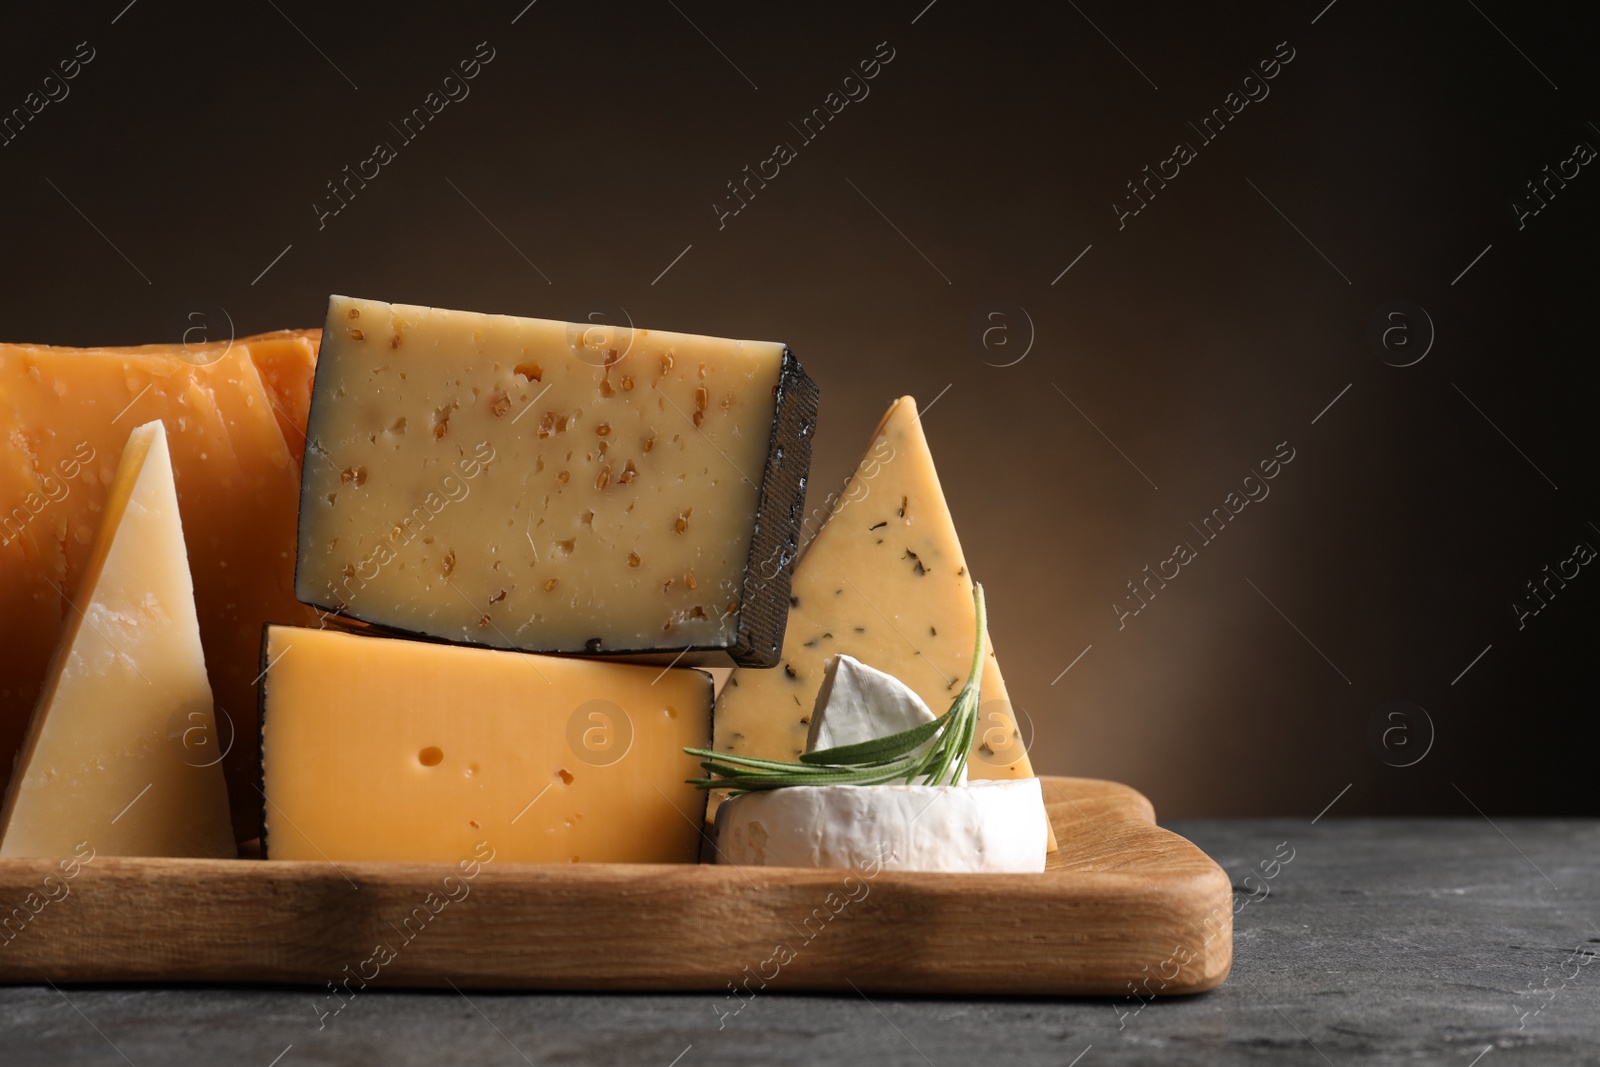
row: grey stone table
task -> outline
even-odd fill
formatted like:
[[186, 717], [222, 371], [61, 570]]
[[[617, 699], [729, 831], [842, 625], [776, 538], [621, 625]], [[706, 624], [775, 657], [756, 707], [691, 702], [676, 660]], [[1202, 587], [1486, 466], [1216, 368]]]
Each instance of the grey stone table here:
[[504, 1065], [623, 1064], [650, 1067], [790, 1064], [961, 1065], [1161, 1063], [1168, 1064], [1555, 1064], [1600, 1063], [1600, 965], [1600, 856], [1600, 823], [1584, 820], [1296, 820], [1210, 821], [1172, 824], [1214, 856], [1236, 881], [1234, 973], [1219, 991], [1188, 999], [1029, 1000], [757, 995], [735, 1016], [720, 995], [660, 996], [363, 992], [319, 1030], [317, 996], [309, 990], [256, 988], [0, 988], [0, 1065], [216, 1064], [289, 1067], [328, 1064]]

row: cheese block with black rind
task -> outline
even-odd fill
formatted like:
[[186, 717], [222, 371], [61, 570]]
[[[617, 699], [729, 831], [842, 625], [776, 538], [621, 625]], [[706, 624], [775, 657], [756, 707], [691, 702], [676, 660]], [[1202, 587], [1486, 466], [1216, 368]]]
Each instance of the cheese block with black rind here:
[[678, 659], [679, 664], [773, 665], [782, 643], [817, 401], [817, 388], [782, 344], [436, 309], [335, 296], [330, 301], [313, 393], [302, 484], [296, 590], [302, 601], [401, 634], [484, 647], [564, 654]]

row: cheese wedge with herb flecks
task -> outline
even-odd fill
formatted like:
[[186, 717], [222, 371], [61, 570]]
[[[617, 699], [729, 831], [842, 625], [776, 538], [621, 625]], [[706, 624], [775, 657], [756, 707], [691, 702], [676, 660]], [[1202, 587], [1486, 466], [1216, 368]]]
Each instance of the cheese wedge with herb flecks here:
[[[970, 668], [974, 637], [973, 583], [912, 397], [903, 397], [891, 405], [830, 517], [796, 567], [791, 588], [791, 609], [779, 667], [769, 670], [735, 669], [714, 708], [714, 748], [718, 751], [766, 759], [795, 760], [805, 749], [812, 712], [829, 657], [843, 652], [904, 682], [937, 714], [946, 710], [959, 692]], [[973, 780], [1035, 777], [992, 644], [983, 669], [978, 728], [967, 771]]]

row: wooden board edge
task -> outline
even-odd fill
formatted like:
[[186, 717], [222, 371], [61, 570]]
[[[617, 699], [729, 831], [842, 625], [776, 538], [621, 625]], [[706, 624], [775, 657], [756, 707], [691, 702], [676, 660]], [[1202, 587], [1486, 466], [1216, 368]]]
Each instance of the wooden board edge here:
[[[447, 864], [354, 864], [97, 858], [68, 877], [54, 860], [0, 860], [0, 901], [18, 905], [0, 918], [0, 982], [255, 982], [314, 986], [443, 988], [447, 979], [465, 988], [722, 992], [772, 959], [773, 939], [833, 922], [820, 908], [834, 895], [854, 930], [808, 941], [773, 990], [964, 995], [1172, 995], [1204, 992], [1226, 981], [1232, 960], [1232, 887], [1227, 875], [1194, 844], [1154, 824], [1148, 799], [1116, 783], [1053, 778], [1057, 802], [1051, 813], [1072, 812], [1077, 833], [1104, 836], [1105, 846], [1148, 861], [1110, 856], [1098, 868], [1023, 876], [881, 872], [858, 903], [842, 904], [845, 871], [658, 865], [486, 865], [469, 879]], [[364, 979], [374, 937], [396, 941], [398, 958]], [[447, 904], [451, 874], [461, 899]], [[988, 944], [991, 959], [973, 949]]]

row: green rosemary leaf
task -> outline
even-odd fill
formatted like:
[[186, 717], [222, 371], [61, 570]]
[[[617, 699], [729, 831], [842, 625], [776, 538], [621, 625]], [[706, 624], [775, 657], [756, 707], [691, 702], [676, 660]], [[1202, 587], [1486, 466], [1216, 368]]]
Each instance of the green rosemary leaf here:
[[934, 738], [947, 723], [949, 716], [948, 711], [945, 716], [893, 734], [871, 740], [804, 753], [799, 758], [803, 764], [854, 765], [876, 760], [891, 759], [913, 752]]
[[732, 764], [755, 771], [766, 770], [788, 771], [795, 770], [805, 771], [812, 768], [791, 762], [770, 760], [736, 755], [712, 750], [685, 747], [684, 751], [688, 754], [728, 764]]
[[689, 780], [702, 788], [728, 788], [743, 792], [761, 791], [799, 786], [844, 785], [859, 786], [903, 782], [919, 773], [914, 765], [904, 765], [865, 770], [850, 768], [836, 768], [833, 773], [822, 775], [787, 776], [778, 774], [764, 775], [747, 775]]

